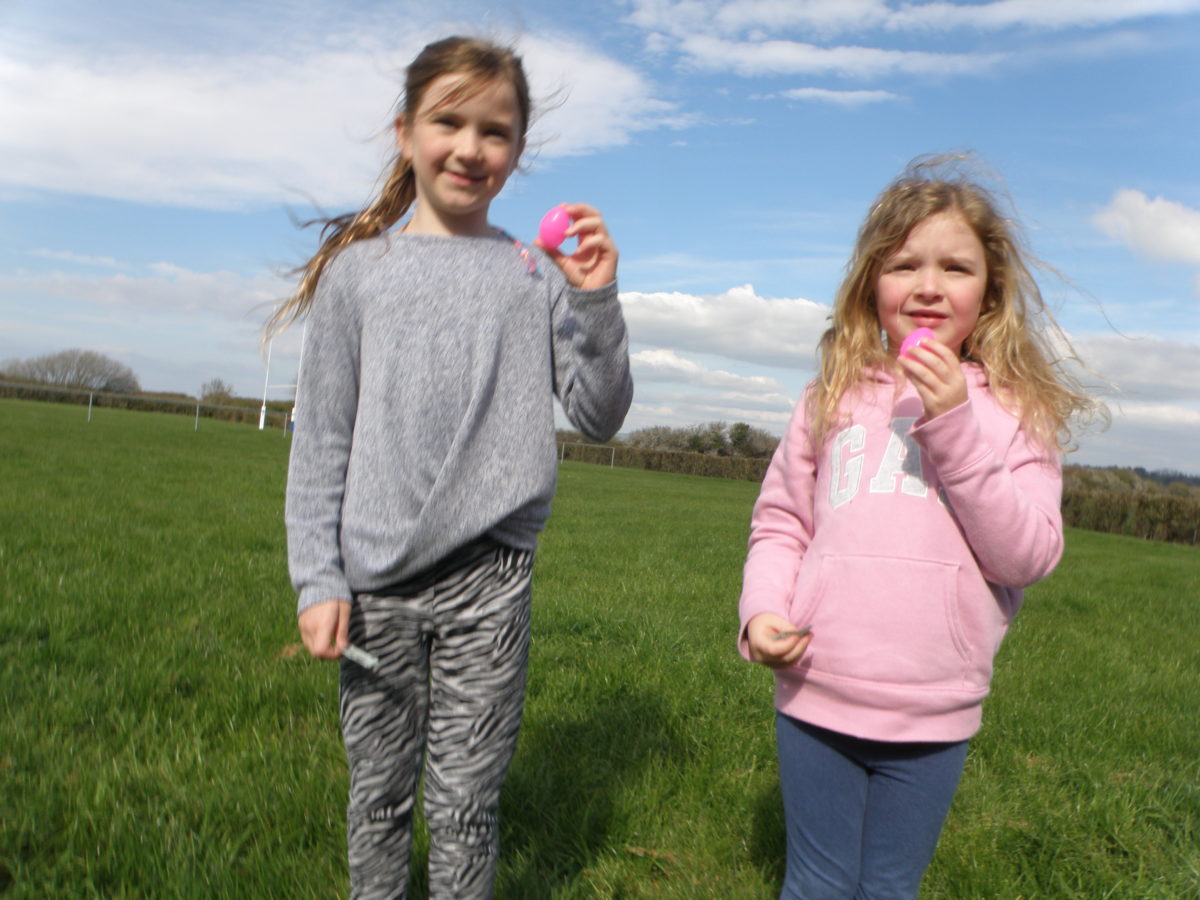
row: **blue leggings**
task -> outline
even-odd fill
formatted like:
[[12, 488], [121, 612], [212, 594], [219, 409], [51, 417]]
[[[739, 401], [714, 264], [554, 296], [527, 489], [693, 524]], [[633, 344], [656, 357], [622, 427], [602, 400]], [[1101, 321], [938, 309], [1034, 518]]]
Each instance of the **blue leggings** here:
[[787, 869], [780, 900], [886, 900], [917, 897], [920, 882], [933, 854], [965, 762], [968, 741], [948, 743], [896, 743], [860, 739], [819, 728], [776, 713], [777, 743], [787, 831]]

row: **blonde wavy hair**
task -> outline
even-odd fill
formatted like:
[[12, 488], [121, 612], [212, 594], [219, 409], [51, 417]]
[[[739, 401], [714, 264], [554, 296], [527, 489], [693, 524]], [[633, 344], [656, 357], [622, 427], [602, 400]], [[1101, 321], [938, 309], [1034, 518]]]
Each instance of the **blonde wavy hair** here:
[[1068, 366], [1079, 361], [1045, 303], [1030, 266], [1046, 267], [1025, 250], [1017, 223], [1001, 215], [997, 201], [989, 190], [959, 173], [962, 156], [920, 157], [880, 193], [864, 220], [833, 307], [832, 324], [818, 344], [819, 374], [809, 389], [807, 401], [813, 439], [818, 447], [840, 423], [839, 404], [870, 369], [900, 371], [885, 342], [876, 306], [875, 288], [884, 261], [902, 245], [913, 227], [930, 216], [944, 212], [958, 213], [979, 239], [985, 252], [988, 279], [977, 325], [961, 346], [963, 358], [983, 365], [995, 397], [1020, 420], [1027, 433], [1048, 452], [1073, 449], [1073, 424], [1104, 415], [1104, 406], [1093, 399]]
[[[311, 306], [320, 277], [328, 264], [338, 252], [353, 242], [374, 237], [387, 231], [408, 212], [416, 198], [415, 178], [410, 164], [397, 149], [392, 158], [378, 195], [362, 210], [330, 218], [316, 219], [302, 224], [322, 226], [319, 249], [307, 262], [291, 273], [300, 276], [296, 292], [276, 308], [264, 326], [263, 337], [264, 344], [306, 313]], [[451, 101], [466, 96], [495, 81], [509, 82], [513, 87], [521, 117], [521, 141], [529, 126], [532, 106], [528, 84], [521, 59], [511, 50], [478, 38], [454, 36], [427, 45], [407, 69], [401, 108], [394, 121], [413, 121], [430, 84], [443, 75], [462, 74], [467, 77], [444, 99]]]

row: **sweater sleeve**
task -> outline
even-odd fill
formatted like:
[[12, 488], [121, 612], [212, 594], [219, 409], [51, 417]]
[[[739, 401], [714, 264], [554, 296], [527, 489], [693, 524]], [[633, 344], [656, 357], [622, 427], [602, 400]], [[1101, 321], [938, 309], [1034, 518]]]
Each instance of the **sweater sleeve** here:
[[567, 285], [555, 298], [552, 310], [552, 346], [554, 366], [554, 389], [569, 420], [588, 438], [597, 441], [609, 440], [620, 428], [632, 401], [633, 387], [629, 364], [627, 332], [618, 298], [616, 281], [606, 286], [586, 292]]
[[352, 600], [340, 552], [340, 529], [343, 498], [358, 401], [360, 326], [346, 299], [343, 279], [338, 278], [336, 258], [322, 277], [306, 323], [302, 369], [297, 388], [297, 418], [290, 459], [285, 510], [290, 575], [298, 595], [298, 613], [315, 604], [330, 600]]
[[1061, 512], [1061, 462], [1057, 455], [1040, 451], [1021, 428], [1017, 428], [1002, 458], [984, 438], [974, 408], [975, 400], [970, 400], [956, 408], [914, 427], [912, 434], [936, 468], [948, 502], [987, 581], [1009, 588], [1024, 588], [1051, 573], [1064, 551]]
[[795, 410], [787, 431], [773, 455], [752, 513], [748, 555], [744, 568], [742, 592], [739, 603], [740, 632], [739, 647], [744, 657], [750, 659], [744, 629], [751, 618], [765, 611], [786, 617], [802, 559], [808, 548], [814, 532], [814, 500], [817, 470], [817, 462], [807, 425], [806, 402], [803, 398]]

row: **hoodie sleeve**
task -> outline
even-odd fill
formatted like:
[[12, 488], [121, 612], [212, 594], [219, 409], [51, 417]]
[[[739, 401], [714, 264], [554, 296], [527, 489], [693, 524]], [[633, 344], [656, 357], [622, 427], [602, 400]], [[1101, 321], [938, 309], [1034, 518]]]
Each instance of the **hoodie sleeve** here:
[[801, 562], [813, 535], [816, 463], [806, 417], [806, 399], [802, 398], [768, 468], [752, 513], [748, 555], [744, 568], [743, 587], [739, 605], [740, 628], [739, 647], [743, 656], [749, 659], [745, 628], [750, 619], [765, 611], [785, 617]]
[[588, 438], [601, 442], [610, 439], [621, 427], [632, 400], [633, 388], [628, 355], [628, 337], [618, 297], [616, 281], [604, 287], [586, 291], [567, 286], [554, 300], [552, 315], [555, 392], [569, 420]]
[[1064, 551], [1061, 512], [1061, 463], [1057, 455], [1040, 451], [1021, 428], [1016, 427], [1002, 457], [984, 435], [975, 408], [981, 399], [973, 398], [956, 408], [916, 426], [911, 433], [937, 470], [947, 500], [987, 581], [1007, 588], [1024, 588], [1051, 573]]

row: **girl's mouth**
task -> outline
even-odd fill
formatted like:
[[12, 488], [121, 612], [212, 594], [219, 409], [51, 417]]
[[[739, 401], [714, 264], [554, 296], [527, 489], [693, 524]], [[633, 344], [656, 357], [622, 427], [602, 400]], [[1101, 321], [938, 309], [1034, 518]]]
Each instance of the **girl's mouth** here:
[[472, 186], [482, 181], [482, 178], [448, 170], [444, 170], [446, 175], [456, 184], [462, 186]]
[[926, 313], [909, 314], [909, 318], [916, 326], [934, 329], [945, 321], [946, 317], [938, 314]]

